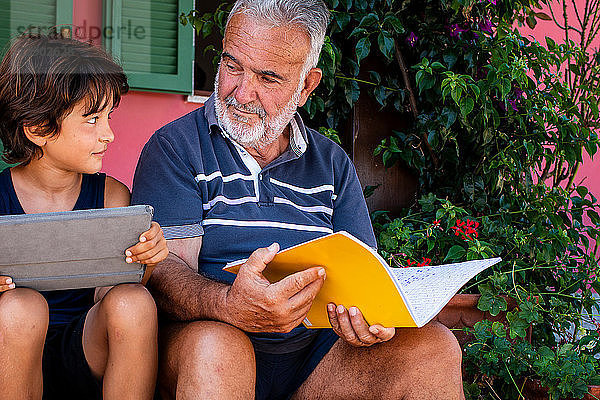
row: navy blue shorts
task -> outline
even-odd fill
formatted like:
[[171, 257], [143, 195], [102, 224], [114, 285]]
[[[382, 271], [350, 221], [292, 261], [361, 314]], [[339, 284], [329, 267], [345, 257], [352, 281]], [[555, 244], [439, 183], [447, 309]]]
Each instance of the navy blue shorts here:
[[44, 387], [43, 400], [59, 400], [84, 399], [88, 400], [102, 399], [102, 383], [94, 377], [88, 365], [84, 354], [82, 341], [84, 324], [87, 313], [83, 313], [69, 324], [49, 327], [43, 353], [43, 375]]
[[315, 338], [309, 346], [291, 353], [281, 354], [273, 354], [255, 351], [257, 369], [256, 374], [256, 400], [272, 400], [289, 399], [309, 376], [339, 337], [330, 329], [323, 329]]

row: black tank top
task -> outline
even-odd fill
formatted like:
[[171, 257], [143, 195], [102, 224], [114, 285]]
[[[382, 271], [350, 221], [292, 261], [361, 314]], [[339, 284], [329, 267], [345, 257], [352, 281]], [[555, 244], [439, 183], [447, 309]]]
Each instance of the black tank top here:
[[[94, 288], [81, 289], [41, 292], [46, 299], [49, 306], [49, 314], [50, 326], [66, 324], [90, 309], [93, 304]], [[83, 174], [80, 193], [73, 210], [104, 208], [105, 174]], [[10, 169], [8, 168], [0, 173], [0, 215], [12, 215], [25, 213], [17, 197], [12, 181]]]

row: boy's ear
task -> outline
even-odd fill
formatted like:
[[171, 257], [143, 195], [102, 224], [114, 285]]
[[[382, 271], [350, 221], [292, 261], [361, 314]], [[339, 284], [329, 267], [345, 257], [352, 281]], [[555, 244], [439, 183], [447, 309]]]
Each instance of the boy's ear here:
[[47, 138], [45, 137], [40, 136], [35, 133], [37, 128], [33, 127], [24, 126], [23, 128], [25, 135], [31, 142], [40, 147], [43, 147], [47, 142]]

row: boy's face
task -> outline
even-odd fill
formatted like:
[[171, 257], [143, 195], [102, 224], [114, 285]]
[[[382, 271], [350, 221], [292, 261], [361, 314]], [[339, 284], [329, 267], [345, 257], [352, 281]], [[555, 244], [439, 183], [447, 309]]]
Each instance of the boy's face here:
[[44, 152], [43, 159], [55, 167], [63, 170], [81, 173], [94, 173], [99, 172], [102, 166], [102, 161], [108, 146], [114, 139], [114, 135], [109, 125], [109, 116], [112, 110], [112, 101], [100, 112], [85, 116], [85, 101], [78, 102], [71, 112], [63, 119], [60, 131], [57, 136], [50, 138], [42, 148]]

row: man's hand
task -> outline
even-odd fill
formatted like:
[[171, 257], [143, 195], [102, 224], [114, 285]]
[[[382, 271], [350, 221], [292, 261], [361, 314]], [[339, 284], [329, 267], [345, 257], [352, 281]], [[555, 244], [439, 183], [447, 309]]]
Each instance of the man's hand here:
[[336, 305], [331, 303], [327, 305], [329, 319], [335, 333], [351, 345], [357, 347], [366, 347], [392, 339], [395, 333], [395, 328], [385, 328], [380, 325], [375, 325], [369, 326], [360, 311], [357, 307], [351, 307], [347, 310], [343, 305]]
[[278, 282], [271, 284], [261, 273], [279, 250], [279, 245], [275, 243], [267, 248], [257, 249], [241, 267], [232, 286], [228, 290], [226, 297], [226, 307], [228, 311], [228, 322], [241, 329], [248, 332], [288, 332], [300, 324], [308, 312], [315, 297], [323, 285], [325, 277], [325, 270], [321, 267], [315, 267], [290, 275]]

